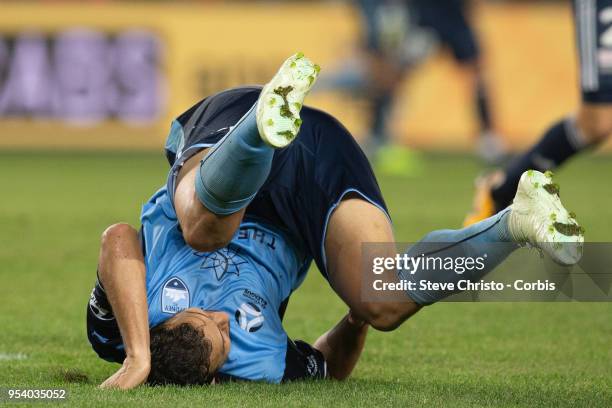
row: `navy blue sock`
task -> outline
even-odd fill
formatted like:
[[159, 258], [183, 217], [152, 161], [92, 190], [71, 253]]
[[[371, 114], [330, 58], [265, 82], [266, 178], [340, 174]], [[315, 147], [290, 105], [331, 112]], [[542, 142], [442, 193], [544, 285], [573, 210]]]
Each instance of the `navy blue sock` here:
[[575, 119], [567, 116], [548, 129], [542, 138], [531, 150], [514, 160], [505, 170], [506, 177], [502, 184], [493, 188], [491, 192], [496, 205], [497, 210], [507, 207], [513, 201], [521, 175], [526, 171], [532, 169], [543, 172], [557, 168], [568, 159], [588, 146], [576, 125]]
[[258, 131], [256, 119], [256, 103], [239, 121], [211, 150], [201, 162], [199, 171], [195, 181], [195, 188], [197, 196], [204, 206], [215, 214], [224, 215], [235, 213], [249, 204], [265, 181], [270, 171], [274, 150], [263, 142]]
[[371, 134], [372, 137], [376, 138], [376, 142], [381, 145], [388, 142], [388, 116], [393, 104], [394, 95], [390, 92], [385, 91], [372, 98], [371, 103], [372, 103]]
[[481, 129], [482, 133], [491, 130], [492, 126], [491, 119], [488, 94], [486, 89], [484, 85], [480, 79], [477, 85], [475, 99], [477, 111]]

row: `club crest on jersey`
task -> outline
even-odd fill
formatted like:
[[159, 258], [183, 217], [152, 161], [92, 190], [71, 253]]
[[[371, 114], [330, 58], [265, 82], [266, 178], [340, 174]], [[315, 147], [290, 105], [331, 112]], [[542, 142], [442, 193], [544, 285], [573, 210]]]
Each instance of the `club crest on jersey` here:
[[236, 310], [235, 314], [235, 318], [240, 328], [250, 333], [258, 331], [263, 325], [265, 320], [261, 310], [258, 306], [250, 302], [245, 302], [247, 303], [242, 303], [240, 307]]
[[161, 306], [164, 313], [175, 314], [189, 307], [190, 301], [190, 296], [188, 288], [180, 278], [173, 277], [166, 282], [163, 287], [162, 292]]
[[219, 250], [206, 255], [204, 260], [200, 268], [214, 272], [217, 279], [220, 280], [229, 275], [230, 274], [240, 275], [240, 269], [241, 265], [248, 263], [237, 251], [231, 248], [223, 248]]

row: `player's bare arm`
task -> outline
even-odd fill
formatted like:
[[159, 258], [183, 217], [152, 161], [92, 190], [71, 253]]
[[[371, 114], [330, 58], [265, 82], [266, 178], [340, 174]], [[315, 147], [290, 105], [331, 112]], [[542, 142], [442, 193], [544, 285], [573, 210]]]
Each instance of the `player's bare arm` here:
[[365, 321], [358, 318], [353, 314], [350, 311], [338, 324], [318, 338], [314, 345], [314, 347], [323, 353], [327, 366], [328, 374], [330, 378], [338, 380], [344, 380], [350, 376], [358, 361], [364, 348], [369, 325]]
[[100, 385], [103, 388], [111, 388], [128, 389], [133, 388], [145, 382], [149, 374], [151, 362], [146, 290], [145, 285], [145, 265], [136, 229], [126, 224], [116, 224], [108, 228], [103, 234], [99, 260], [99, 278], [106, 294], [119, 327], [125, 350], [126, 357], [120, 369]]

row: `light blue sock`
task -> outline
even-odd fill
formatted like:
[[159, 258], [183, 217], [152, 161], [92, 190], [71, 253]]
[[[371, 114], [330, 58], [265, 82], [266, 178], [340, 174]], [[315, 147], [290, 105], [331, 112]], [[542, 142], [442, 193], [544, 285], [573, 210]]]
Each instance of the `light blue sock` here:
[[426, 280], [431, 282], [442, 283], [452, 282], [456, 286], [459, 280], [478, 281], [497, 266], [519, 246], [512, 240], [507, 224], [510, 208], [499, 213], [472, 226], [458, 230], [441, 230], [432, 232], [427, 235], [419, 242], [407, 250], [406, 255], [416, 258], [424, 254], [426, 258], [452, 258], [450, 259], [484, 257], [481, 268], [467, 268], [460, 274], [453, 270], [440, 268], [436, 262], [429, 262], [429, 268], [421, 267], [413, 271], [404, 269], [398, 272], [400, 279], [414, 282], [415, 289], [408, 292], [409, 297], [418, 304], [423, 305], [434, 303], [461, 290], [435, 290], [419, 289], [419, 281]]
[[195, 180], [195, 188], [198, 198], [207, 209], [216, 214], [223, 215], [235, 213], [249, 204], [265, 181], [270, 171], [274, 149], [265, 144], [259, 135], [256, 120], [256, 103], [222, 139], [213, 146], [205, 158], [201, 161], [199, 171]]

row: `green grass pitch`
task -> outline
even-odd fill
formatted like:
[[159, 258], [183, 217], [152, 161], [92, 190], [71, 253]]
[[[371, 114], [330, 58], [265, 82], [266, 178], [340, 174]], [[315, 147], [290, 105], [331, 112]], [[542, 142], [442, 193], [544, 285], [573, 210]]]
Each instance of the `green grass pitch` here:
[[[343, 382], [296, 383], [287, 385], [235, 384], [201, 388], [145, 387], [128, 392], [102, 391], [95, 387], [119, 367], [97, 359], [85, 337], [85, 306], [94, 282], [100, 234], [107, 225], [124, 220], [137, 226], [140, 207], [164, 180], [168, 169], [161, 153], [0, 153], [1, 195], [0, 210], [0, 387], [69, 388], [69, 406], [124, 406], [129, 403], [145, 406], [177, 407], [182, 406], [409, 406], [612, 406], [612, 303], [520, 303], [440, 304], [424, 309], [392, 334], [371, 331], [362, 360], [350, 380]], [[425, 177], [381, 179], [381, 185], [391, 211], [399, 241], [413, 241], [432, 229], [458, 227], [471, 202], [473, 177], [480, 171], [477, 162], [467, 156], [425, 156]], [[558, 175], [564, 201], [585, 226], [588, 240], [612, 242], [612, 162], [611, 158], [587, 156], [573, 162]], [[312, 341], [331, 326], [347, 311], [314, 268], [301, 289], [292, 297], [286, 316], [286, 327], [290, 336]]]

